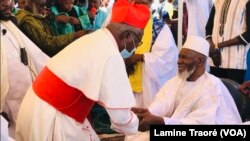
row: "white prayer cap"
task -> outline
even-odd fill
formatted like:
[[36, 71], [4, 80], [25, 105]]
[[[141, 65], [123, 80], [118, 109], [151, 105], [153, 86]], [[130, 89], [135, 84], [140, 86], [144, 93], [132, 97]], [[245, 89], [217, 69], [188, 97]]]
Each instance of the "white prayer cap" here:
[[207, 57], [208, 57], [209, 51], [210, 46], [208, 42], [205, 38], [197, 36], [188, 36], [185, 43], [184, 44], [182, 48], [186, 48], [192, 50], [193, 50], [202, 54], [206, 56]]

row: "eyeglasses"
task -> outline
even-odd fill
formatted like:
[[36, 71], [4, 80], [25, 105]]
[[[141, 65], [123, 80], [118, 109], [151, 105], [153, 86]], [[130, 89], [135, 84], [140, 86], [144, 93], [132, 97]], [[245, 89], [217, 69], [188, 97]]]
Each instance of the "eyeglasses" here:
[[137, 46], [136, 44], [137, 47], [142, 45], [143, 43], [139, 37], [133, 32], [131, 31], [126, 31], [132, 34], [132, 37], [136, 37], [135, 38], [137, 41]]

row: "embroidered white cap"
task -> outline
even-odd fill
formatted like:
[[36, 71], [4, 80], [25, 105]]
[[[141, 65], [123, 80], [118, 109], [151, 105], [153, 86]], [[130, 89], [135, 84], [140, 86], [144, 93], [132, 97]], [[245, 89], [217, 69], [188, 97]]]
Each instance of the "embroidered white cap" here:
[[197, 36], [188, 36], [185, 43], [184, 44], [182, 48], [186, 48], [192, 50], [193, 50], [202, 54], [206, 56], [207, 58], [209, 54], [209, 50], [210, 46], [208, 42], [205, 38]]

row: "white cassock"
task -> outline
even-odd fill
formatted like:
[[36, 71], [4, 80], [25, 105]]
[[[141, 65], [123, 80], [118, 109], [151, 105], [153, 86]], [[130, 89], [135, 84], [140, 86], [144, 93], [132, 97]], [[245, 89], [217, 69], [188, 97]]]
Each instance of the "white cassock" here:
[[152, 102], [156, 94], [164, 84], [167, 81], [176, 75], [177, 71], [177, 70], [178, 48], [177, 48], [175, 43], [171, 32], [168, 26], [165, 24], [155, 41], [154, 45], [152, 46], [152, 50], [148, 53], [144, 53], [144, 61], [142, 64], [142, 94], [139, 94], [135, 93], [136, 101], [137, 101], [137, 105], [142, 108], [142, 107], [147, 108]]
[[199, 36], [201, 37], [205, 37], [205, 29], [210, 13], [211, 10], [213, 5], [213, 0], [186, 0], [186, 2], [188, 13], [188, 36], [193, 35]]
[[[170, 125], [177, 124], [241, 124], [242, 122], [240, 115], [238, 111], [235, 103], [231, 95], [220, 79], [206, 72], [194, 82], [189, 82], [185, 80], [181, 79], [177, 76], [167, 82], [162, 88], [157, 95], [152, 104], [148, 108], [151, 113], [155, 115], [160, 116], [164, 118], [165, 125], [172, 124]], [[149, 132], [139, 132], [138, 134], [128, 137], [128, 141], [132, 139], [137, 141], [144, 140], [142, 141], [149, 140]]]
[[[15, 129], [17, 114], [23, 98], [26, 92], [31, 84], [37, 73], [41, 71], [41, 70], [46, 64], [49, 57], [42, 52], [33, 42], [29, 39], [10, 21], [1, 21], [1, 112], [3, 111], [7, 113], [10, 120], [10, 126], [9, 128], [11, 137], [15, 138]], [[20, 46], [25, 47], [28, 57], [29, 67], [24, 65], [21, 61], [20, 56]]]
[[[98, 103], [105, 107], [111, 119], [111, 128], [119, 132], [126, 134], [132, 134], [136, 132], [138, 128], [138, 117], [129, 109], [135, 106], [135, 101], [129, 81], [127, 76], [124, 62], [119, 52], [117, 43], [111, 33], [105, 28], [104, 28], [80, 38], [72, 43], [62, 51], [60, 52], [49, 61], [46, 68], [69, 87], [76, 89], [89, 99]], [[17, 141], [50, 141], [54, 140], [59, 141], [94, 141], [99, 139], [86, 118], [81, 123], [61, 112], [45, 101], [38, 95], [35, 84], [37, 80], [28, 91], [21, 106], [17, 121]], [[49, 87], [43, 87], [53, 92], [59, 90]], [[87, 104], [86, 109], [90, 107]]]

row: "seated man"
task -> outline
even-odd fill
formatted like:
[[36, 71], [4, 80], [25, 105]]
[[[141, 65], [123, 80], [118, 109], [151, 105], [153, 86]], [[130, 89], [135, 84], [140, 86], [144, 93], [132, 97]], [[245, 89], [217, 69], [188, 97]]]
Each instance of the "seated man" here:
[[[242, 123], [241, 118], [238, 111], [234, 101], [229, 92], [220, 79], [206, 72], [205, 69], [206, 62], [208, 55], [209, 49], [209, 45], [207, 41], [203, 38], [194, 36], [189, 36], [183, 47], [179, 53], [178, 68], [178, 75], [171, 79], [161, 88], [153, 102], [148, 109], [142, 109], [136, 108], [132, 110], [139, 116], [140, 120], [139, 130], [144, 131], [148, 130], [150, 124], [222, 124], [235, 124]], [[149, 139], [149, 135], [149, 132], [139, 133], [138, 132], [139, 136], [135, 135], [138, 138], [131, 137], [131, 136], [126, 139], [132, 139], [137, 141], [141, 139], [139, 138]]]

